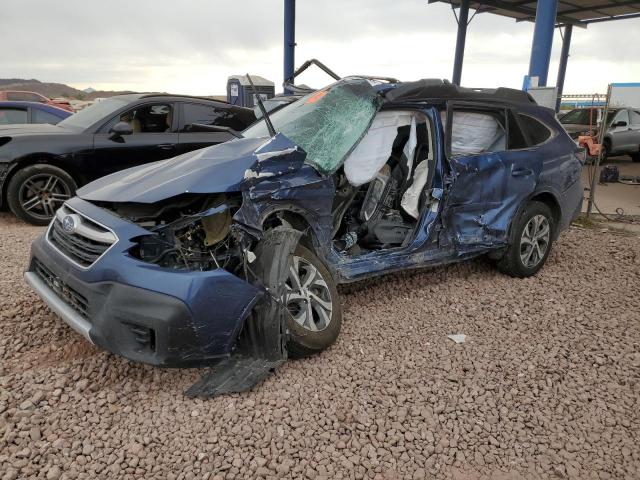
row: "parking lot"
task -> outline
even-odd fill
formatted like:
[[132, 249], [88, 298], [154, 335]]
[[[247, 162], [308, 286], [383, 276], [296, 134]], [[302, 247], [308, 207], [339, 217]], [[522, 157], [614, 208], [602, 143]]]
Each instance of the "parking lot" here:
[[[192, 400], [181, 393], [199, 377], [197, 370], [164, 370], [133, 364], [92, 347], [54, 316], [21, 279], [31, 240], [43, 230], [0, 215], [0, 290], [0, 470], [3, 479], [28, 478], [229, 478], [455, 478], [459, 479], [630, 478], [640, 477], [640, 324], [639, 320], [640, 237], [573, 228], [563, 234], [541, 274], [520, 281], [500, 275], [484, 260], [382, 279], [344, 294], [344, 326], [336, 345], [315, 358], [288, 362], [255, 391], [207, 400]], [[447, 334], [467, 334], [466, 343], [455, 344]]]

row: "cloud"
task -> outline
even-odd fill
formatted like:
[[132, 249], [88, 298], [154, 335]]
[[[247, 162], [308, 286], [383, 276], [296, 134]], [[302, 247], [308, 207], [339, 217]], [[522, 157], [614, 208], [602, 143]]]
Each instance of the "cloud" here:
[[[112, 0], [108, 2], [22, 0], [4, 5], [0, 21], [4, 41], [0, 56], [3, 77], [35, 78], [86, 87], [209, 94], [224, 93], [227, 76], [248, 71], [270, 78], [278, 84], [282, 81], [283, 0], [231, 2], [218, 0], [187, 0], [180, 3], [168, 0]], [[405, 0], [391, 3], [386, 0], [326, 0], [322, 2], [299, 0], [297, 4], [297, 64], [308, 58], [317, 57], [341, 74], [366, 73], [413, 79], [424, 77], [450, 78], [455, 44], [456, 24], [449, 5], [428, 3], [424, 0]], [[640, 40], [640, 20], [628, 20], [610, 24], [597, 24], [585, 29], [574, 29], [574, 38], [565, 91], [579, 92], [604, 91], [609, 81], [638, 80], [640, 65], [637, 50]], [[528, 67], [533, 25], [484, 13], [477, 15], [469, 26], [463, 83], [473, 86], [503, 85], [519, 88]], [[554, 84], [561, 39], [556, 33], [549, 81]], [[303, 80], [316, 86], [328, 82], [327, 76], [310, 72]]]

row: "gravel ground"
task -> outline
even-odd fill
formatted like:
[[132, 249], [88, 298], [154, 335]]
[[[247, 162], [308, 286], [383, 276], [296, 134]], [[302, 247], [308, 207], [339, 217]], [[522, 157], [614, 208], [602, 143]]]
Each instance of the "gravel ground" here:
[[[143, 478], [174, 479], [291, 478], [462, 479], [640, 478], [640, 239], [573, 228], [562, 236], [543, 271], [535, 279], [515, 280], [496, 273], [484, 260], [389, 278], [344, 295], [344, 322], [342, 334], [335, 346], [315, 358], [289, 362], [255, 391], [204, 401], [185, 398], [181, 392], [199, 377], [197, 370], [162, 370], [134, 364], [94, 348], [60, 322], [24, 284], [21, 273], [28, 257], [29, 243], [42, 229], [22, 225], [5, 214], [0, 217], [0, 360], [0, 478]], [[457, 332], [467, 334], [467, 342], [458, 345], [446, 337]]]

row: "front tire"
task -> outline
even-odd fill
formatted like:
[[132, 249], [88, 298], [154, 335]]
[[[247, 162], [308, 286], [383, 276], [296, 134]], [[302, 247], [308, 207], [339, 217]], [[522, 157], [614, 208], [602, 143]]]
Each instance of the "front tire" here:
[[7, 202], [11, 211], [20, 219], [30, 224], [42, 226], [48, 224], [53, 217], [57, 209], [61, 207], [63, 203], [74, 195], [77, 187], [75, 182], [71, 176], [63, 170], [55, 166], [44, 164], [36, 164], [21, 169], [11, 178], [7, 190]]
[[523, 278], [535, 275], [544, 265], [551, 250], [556, 228], [552, 212], [546, 204], [535, 201], [528, 204], [512, 226], [510, 244], [501, 260], [497, 264], [499, 271], [514, 277]]
[[286, 288], [284, 301], [288, 309], [287, 326], [290, 335], [287, 347], [289, 355], [294, 358], [304, 357], [320, 352], [333, 344], [340, 332], [342, 320], [342, 314], [340, 301], [336, 286], [330, 273], [320, 259], [310, 250], [299, 244], [292, 255], [288, 278], [285, 283]]

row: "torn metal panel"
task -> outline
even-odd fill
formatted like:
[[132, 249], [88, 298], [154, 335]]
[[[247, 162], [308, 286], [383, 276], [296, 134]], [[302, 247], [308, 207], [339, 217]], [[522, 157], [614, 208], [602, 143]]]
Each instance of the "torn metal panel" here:
[[256, 249], [256, 261], [252, 264], [254, 281], [262, 286], [267, 294], [261, 303], [256, 306], [252, 315], [245, 323], [232, 356], [228, 359], [219, 363], [211, 370], [202, 376], [201, 380], [187, 390], [187, 396], [209, 397], [227, 393], [231, 393], [249, 390], [269, 376], [277, 367], [287, 359], [286, 342], [286, 315], [289, 314], [283, 301], [285, 297], [285, 281], [289, 273], [291, 256], [303, 232], [283, 227], [278, 227], [266, 232]]

